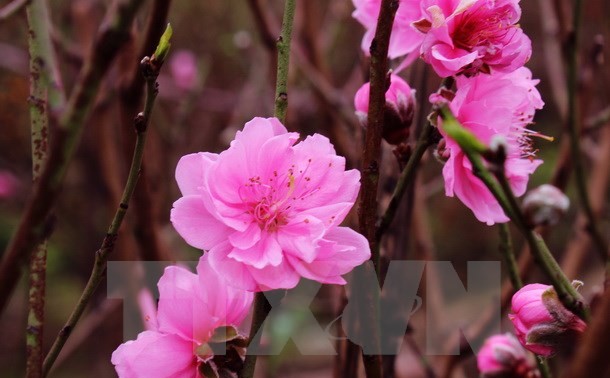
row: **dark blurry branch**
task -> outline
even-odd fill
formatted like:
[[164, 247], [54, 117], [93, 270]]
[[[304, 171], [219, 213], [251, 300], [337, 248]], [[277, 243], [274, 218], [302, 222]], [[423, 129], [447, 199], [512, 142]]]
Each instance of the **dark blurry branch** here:
[[[288, 104], [287, 83], [288, 79], [290, 51], [293, 24], [296, 7], [296, 0], [286, 0], [284, 6], [284, 11], [281, 34], [277, 41], [276, 49], [278, 53], [274, 116], [284, 123]], [[271, 307], [263, 292], [258, 292], [255, 297], [254, 302], [254, 313], [250, 330], [248, 347], [257, 347], [260, 342], [260, 338], [255, 339], [256, 335], [270, 311]], [[257, 359], [257, 355], [248, 353], [245, 358], [243, 367], [239, 374], [239, 378], [253, 378]]]
[[4, 254], [0, 267], [0, 312], [2, 312], [21, 275], [23, 266], [28, 260], [33, 250], [45, 237], [49, 229], [49, 215], [59, 195], [69, 164], [79, 143], [85, 121], [97, 95], [101, 82], [118, 51], [129, 38], [129, 30], [133, 19], [143, 0], [121, 1], [117, 0], [102, 27], [101, 31], [83, 68], [65, 109], [58, 118], [58, 127], [51, 141], [48, 160], [28, 202], [18, 225]]
[[[160, 233], [157, 214], [158, 204], [163, 201], [154, 197], [155, 193], [150, 189], [150, 173], [146, 168], [155, 166], [154, 161], [150, 160], [143, 163], [137, 194], [133, 199], [133, 210], [134, 220], [133, 225], [134, 235], [138, 244], [138, 249], [143, 260], [154, 261], [166, 261], [171, 259], [171, 255], [167, 248], [159, 237]], [[129, 79], [120, 92], [121, 106], [122, 131], [124, 142], [124, 160], [128, 160], [131, 154], [131, 147], [135, 141], [130, 127], [133, 115], [137, 112], [142, 103], [142, 98], [144, 93], [145, 83], [138, 64], [134, 64], [130, 69]], [[128, 62], [138, 62], [142, 57], [151, 55], [166, 26], [171, 0], [157, 0], [152, 3], [152, 8], [148, 19], [142, 44], [134, 57], [128, 52], [129, 58]]]
[[[48, 32], [50, 24], [46, 2], [42, 0], [33, 0], [26, 8], [28, 24], [28, 41], [30, 61], [30, 95], [28, 100], [30, 109], [32, 172], [34, 182], [39, 180], [41, 171], [47, 159], [49, 124], [49, 108], [57, 109], [64, 106], [65, 100], [57, 71], [50, 38]], [[47, 243], [44, 239], [35, 248], [30, 260], [28, 306], [28, 314], [26, 332], [26, 376], [33, 378], [42, 377], [43, 352], [42, 347], [44, 323], [47, 247]]]
[[[164, 53], [157, 58], [154, 54], [151, 58], [145, 57], [141, 64], [142, 72], [146, 82], [146, 98], [143, 112], [139, 113], [134, 120], [134, 126], [137, 136], [131, 165], [121, 200], [100, 249], [95, 252], [95, 259], [94, 266], [88, 281], [74, 309], [65, 325], [63, 326], [45, 359], [43, 367], [44, 377], [48, 374], [56, 359], [75, 326], [86, 308], [97, 287], [103, 278], [109, 256], [113, 252], [120, 228], [127, 211], [131, 198], [135, 190], [140, 173], [143, 157], [147, 131], [154, 103], [158, 90], [156, 81], [169, 47], [167, 46]], [[171, 31], [168, 26], [169, 36]]]
[[568, 94], [568, 111], [567, 124], [569, 132], [571, 152], [574, 170], [577, 192], [584, 213], [587, 219], [586, 229], [589, 233], [603, 262], [607, 264], [607, 275], [610, 275], [610, 259], [608, 255], [608, 243], [605, 237], [600, 231], [597, 218], [592, 208], [587, 189], [585, 169], [582, 155], [580, 147], [580, 140], [581, 134], [579, 124], [580, 117], [578, 81], [579, 63], [579, 43], [581, 32], [582, 4], [582, 0], [574, 0], [573, 10], [572, 31], [569, 38], [567, 48], [569, 58], [567, 84]]
[[0, 9], [0, 21], [3, 21], [9, 18], [23, 9], [32, 0], [14, 0]]
[[540, 19], [544, 41], [543, 48], [546, 69], [549, 80], [549, 84], [552, 88], [552, 95], [561, 120], [565, 120], [567, 112], [567, 98], [565, 69], [562, 51], [562, 38], [560, 21], [552, 2], [555, 0], [539, 0], [540, 13]]
[[[587, 187], [592, 209], [596, 217], [601, 217], [607, 205], [607, 191], [610, 184], [610, 126], [603, 129], [598, 137], [599, 141], [598, 153], [590, 166], [588, 167], [589, 175]], [[563, 255], [562, 268], [568, 277], [577, 277], [585, 259], [588, 255], [587, 251], [590, 249], [592, 240], [587, 232], [586, 228], [588, 221], [586, 216], [582, 210], [581, 210], [576, 218], [574, 225], [575, 232], [568, 242]]]
[[591, 322], [582, 338], [577, 346], [576, 352], [562, 377], [568, 378], [581, 377], [607, 377], [610, 372], [610, 359], [608, 359], [608, 350], [610, 350], [610, 320], [610, 290], [605, 290]]
[[596, 131], [605, 126], [610, 126], [610, 106], [608, 106], [590, 118], [585, 121], [585, 128], [581, 133], [586, 134]]
[[432, 136], [435, 129], [431, 124], [426, 123], [419, 137], [416, 145], [407, 163], [400, 176], [393, 193], [389, 204], [385, 212], [381, 218], [379, 225], [376, 230], [376, 238], [378, 244], [383, 235], [391, 224], [395, 216], [403, 196], [410, 185], [413, 185], [414, 178], [420, 161], [428, 147], [434, 143]]

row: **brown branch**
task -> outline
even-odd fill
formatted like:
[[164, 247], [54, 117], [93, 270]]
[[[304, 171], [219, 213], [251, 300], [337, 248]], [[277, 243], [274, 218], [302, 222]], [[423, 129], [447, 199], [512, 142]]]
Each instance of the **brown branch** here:
[[[358, 212], [359, 232], [367, 238], [372, 253], [371, 257], [378, 279], [380, 272], [380, 256], [376, 238], [377, 212], [378, 208], [377, 197], [379, 178], [379, 168], [381, 161], [381, 137], [384, 120], [385, 94], [388, 87], [388, 56], [389, 42], [395, 15], [399, 5], [398, 0], [382, 0], [375, 35], [370, 48], [371, 59], [370, 72], [370, 90], [368, 120], [361, 168], [362, 176]], [[378, 299], [367, 290], [365, 296], [371, 307], [362, 317], [361, 325], [371, 327], [373, 331], [378, 330], [379, 323], [378, 310]], [[381, 359], [379, 355], [362, 355], [367, 378], [382, 377]], [[378, 332], [374, 332], [371, 342], [378, 351], [379, 345]]]
[[50, 230], [49, 216], [59, 194], [69, 164], [74, 154], [82, 133], [83, 126], [96, 97], [102, 80], [119, 50], [130, 37], [128, 31], [132, 21], [143, 0], [133, 0], [126, 2], [117, 0], [109, 15], [108, 22], [104, 23], [64, 111], [59, 118], [58, 127], [54, 135], [50, 146], [49, 159], [29, 200], [19, 223], [4, 254], [0, 267], [0, 312], [2, 312], [21, 275], [23, 266], [28, 260], [34, 248], [43, 240]]

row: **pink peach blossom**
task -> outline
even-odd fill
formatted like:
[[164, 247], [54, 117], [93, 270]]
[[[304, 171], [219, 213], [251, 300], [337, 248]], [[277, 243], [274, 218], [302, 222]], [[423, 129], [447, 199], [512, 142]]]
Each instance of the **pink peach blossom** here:
[[198, 370], [201, 364], [212, 364], [214, 356], [208, 343], [213, 342], [212, 337], [216, 328], [228, 326], [236, 328], [248, 314], [253, 298], [252, 293], [236, 289], [228, 285], [224, 279], [210, 268], [207, 256], [202, 256], [197, 267], [197, 274], [176, 266], [167, 267], [158, 284], [160, 295], [155, 323], [148, 323], [149, 329], [139, 334], [136, 340], [128, 341], [120, 345], [114, 352], [111, 359], [120, 378], [167, 377], [183, 378], [190, 377], [199, 377]]
[[477, 365], [482, 377], [485, 378], [508, 376], [518, 378], [532, 378], [539, 377], [539, 373], [532, 355], [527, 351], [523, 347], [517, 339], [509, 333], [490, 336], [484, 343], [481, 349], [477, 355]]
[[299, 134], [288, 132], [276, 118], [255, 118], [239, 131], [228, 149], [219, 154], [201, 153], [186, 155], [179, 161], [176, 171], [176, 179], [183, 196], [175, 202], [171, 214], [171, 220], [178, 233], [192, 246], [208, 251], [211, 266], [220, 274], [230, 278], [231, 284], [252, 291], [295, 287], [301, 277], [325, 283], [344, 284], [343, 275], [369, 258], [370, 251], [366, 238], [351, 229], [339, 226], [353, 205], [359, 190], [359, 171], [345, 169], [345, 159], [336, 155], [334, 148], [326, 137], [315, 134], [298, 143]]
[[[525, 128], [532, 121], [536, 109], [541, 109], [543, 105], [540, 95], [535, 86], [539, 80], [532, 80], [530, 70], [524, 67], [507, 74], [481, 75], [470, 78], [458, 76], [456, 96], [450, 103], [450, 108], [462, 125], [475, 134], [477, 138], [487, 145], [494, 140], [502, 139], [507, 145], [507, 158], [505, 164], [505, 172], [515, 196], [522, 196], [526, 190], [529, 177], [543, 161], [534, 158], [535, 154], [530, 137], [540, 135]], [[509, 220], [494, 197], [484, 184], [473, 174], [471, 164], [456, 142], [447, 137], [441, 127], [439, 129], [445, 138], [445, 152], [450, 153], [442, 171], [445, 181], [445, 191], [447, 196], [456, 196], [468, 207], [472, 210], [477, 219], [490, 225], [499, 222], [505, 222]]]
[[[409, 54], [417, 50], [420, 46], [425, 35], [419, 31], [410, 24], [415, 21], [422, 18], [422, 14], [420, 6], [420, 0], [400, 0], [398, 9], [396, 13], [391, 35], [388, 56], [393, 59]], [[366, 29], [361, 46], [364, 53], [369, 56], [370, 47], [374, 36], [381, 5], [381, 0], [352, 0], [356, 9], [351, 15], [362, 24]]]
[[565, 347], [564, 343], [569, 342], [569, 338], [585, 331], [587, 325], [581, 319], [564, 308], [557, 298], [552, 286], [539, 284], [529, 284], [522, 288], [513, 295], [510, 318], [514, 326], [516, 335], [523, 346], [534, 353], [544, 356], [549, 356], [554, 354], [559, 347]]
[[521, 13], [518, 0], [422, 0], [421, 4], [424, 17], [414, 24], [426, 34], [421, 47], [422, 58], [432, 66], [438, 75], [446, 77], [458, 74], [474, 75], [479, 72], [491, 73], [500, 72], [511, 72], [525, 64], [531, 56], [531, 41], [523, 32], [518, 23]]

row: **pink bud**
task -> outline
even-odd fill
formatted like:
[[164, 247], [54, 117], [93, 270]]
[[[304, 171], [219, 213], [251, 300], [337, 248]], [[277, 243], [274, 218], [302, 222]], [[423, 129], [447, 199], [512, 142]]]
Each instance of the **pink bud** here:
[[[409, 131], [408, 131], [413, 119], [415, 105], [414, 92], [405, 80], [396, 75], [391, 75], [389, 87], [385, 94], [386, 104], [384, 114], [384, 122], [383, 137], [388, 143], [396, 145], [403, 141], [408, 137]], [[356, 114], [364, 126], [366, 126], [369, 107], [369, 103], [370, 83], [365, 83], [357, 92], [354, 99], [354, 105], [356, 110]]]
[[529, 352], [524, 349], [516, 338], [509, 333], [491, 336], [487, 339], [477, 356], [477, 364], [483, 378], [500, 377], [530, 378], [539, 377], [539, 373], [536, 367], [534, 358]]
[[195, 56], [191, 51], [185, 50], [181, 50], [171, 54], [170, 67], [171, 75], [177, 87], [183, 90], [192, 90], [197, 85], [198, 77], [197, 61]]
[[512, 313], [508, 315], [514, 326], [516, 335], [523, 346], [527, 349], [542, 356], [549, 356], [554, 354], [560, 349], [567, 347], [579, 335], [586, 329], [586, 324], [579, 318], [564, 307], [559, 300], [555, 291], [552, 286], [537, 284], [531, 284], [525, 286], [514, 294], [512, 300]]

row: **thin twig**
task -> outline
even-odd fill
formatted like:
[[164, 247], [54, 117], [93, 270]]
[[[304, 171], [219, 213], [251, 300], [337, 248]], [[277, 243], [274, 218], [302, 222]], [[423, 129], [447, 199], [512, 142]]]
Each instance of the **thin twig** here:
[[280, 120], [280, 122], [285, 123], [288, 100], [287, 87], [291, 44], [293, 23], [296, 5], [296, 0], [286, 0], [282, 25], [281, 33], [276, 46], [278, 54], [277, 67], [277, 73], [275, 97], [275, 103], [274, 116]]
[[500, 252], [503, 259], [506, 265], [511, 283], [515, 291], [520, 289], [523, 285], [519, 272], [516, 260], [514, 253], [512, 241], [508, 224], [504, 223], [499, 225], [500, 235]]
[[156, 96], [158, 92], [156, 80], [163, 61], [156, 61], [154, 54], [152, 59], [145, 58], [142, 62], [142, 69], [146, 80], [146, 97], [144, 111], [135, 117], [134, 124], [137, 135], [131, 166], [120, 203], [100, 248], [95, 254], [94, 266], [88, 281], [74, 309], [65, 325], [61, 329], [46, 358], [43, 365], [44, 377], [48, 374], [62, 348], [87, 306], [97, 287], [103, 278], [108, 259], [114, 248], [120, 227], [125, 216], [139, 177], [144, 151], [147, 130]]
[[431, 136], [433, 135], [434, 127], [427, 122], [422, 131], [415, 147], [407, 163], [400, 176], [393, 193], [391, 199], [385, 212], [381, 218], [376, 231], [376, 239], [378, 244], [383, 235], [391, 224], [395, 216], [403, 196], [409, 186], [413, 184], [413, 180], [419, 164], [425, 152], [433, 143]]
[[93, 47], [65, 109], [59, 118], [58, 127], [51, 141], [48, 160], [22, 215], [19, 223], [3, 256], [0, 266], [0, 314], [4, 309], [21, 275], [23, 266], [28, 260], [35, 247], [43, 240], [49, 229], [49, 216], [58, 196], [70, 162], [76, 150], [84, 125], [104, 76], [121, 46], [129, 39], [129, 28], [137, 11], [144, 0], [131, 0], [126, 2], [118, 0], [110, 19], [114, 21], [105, 26]]

